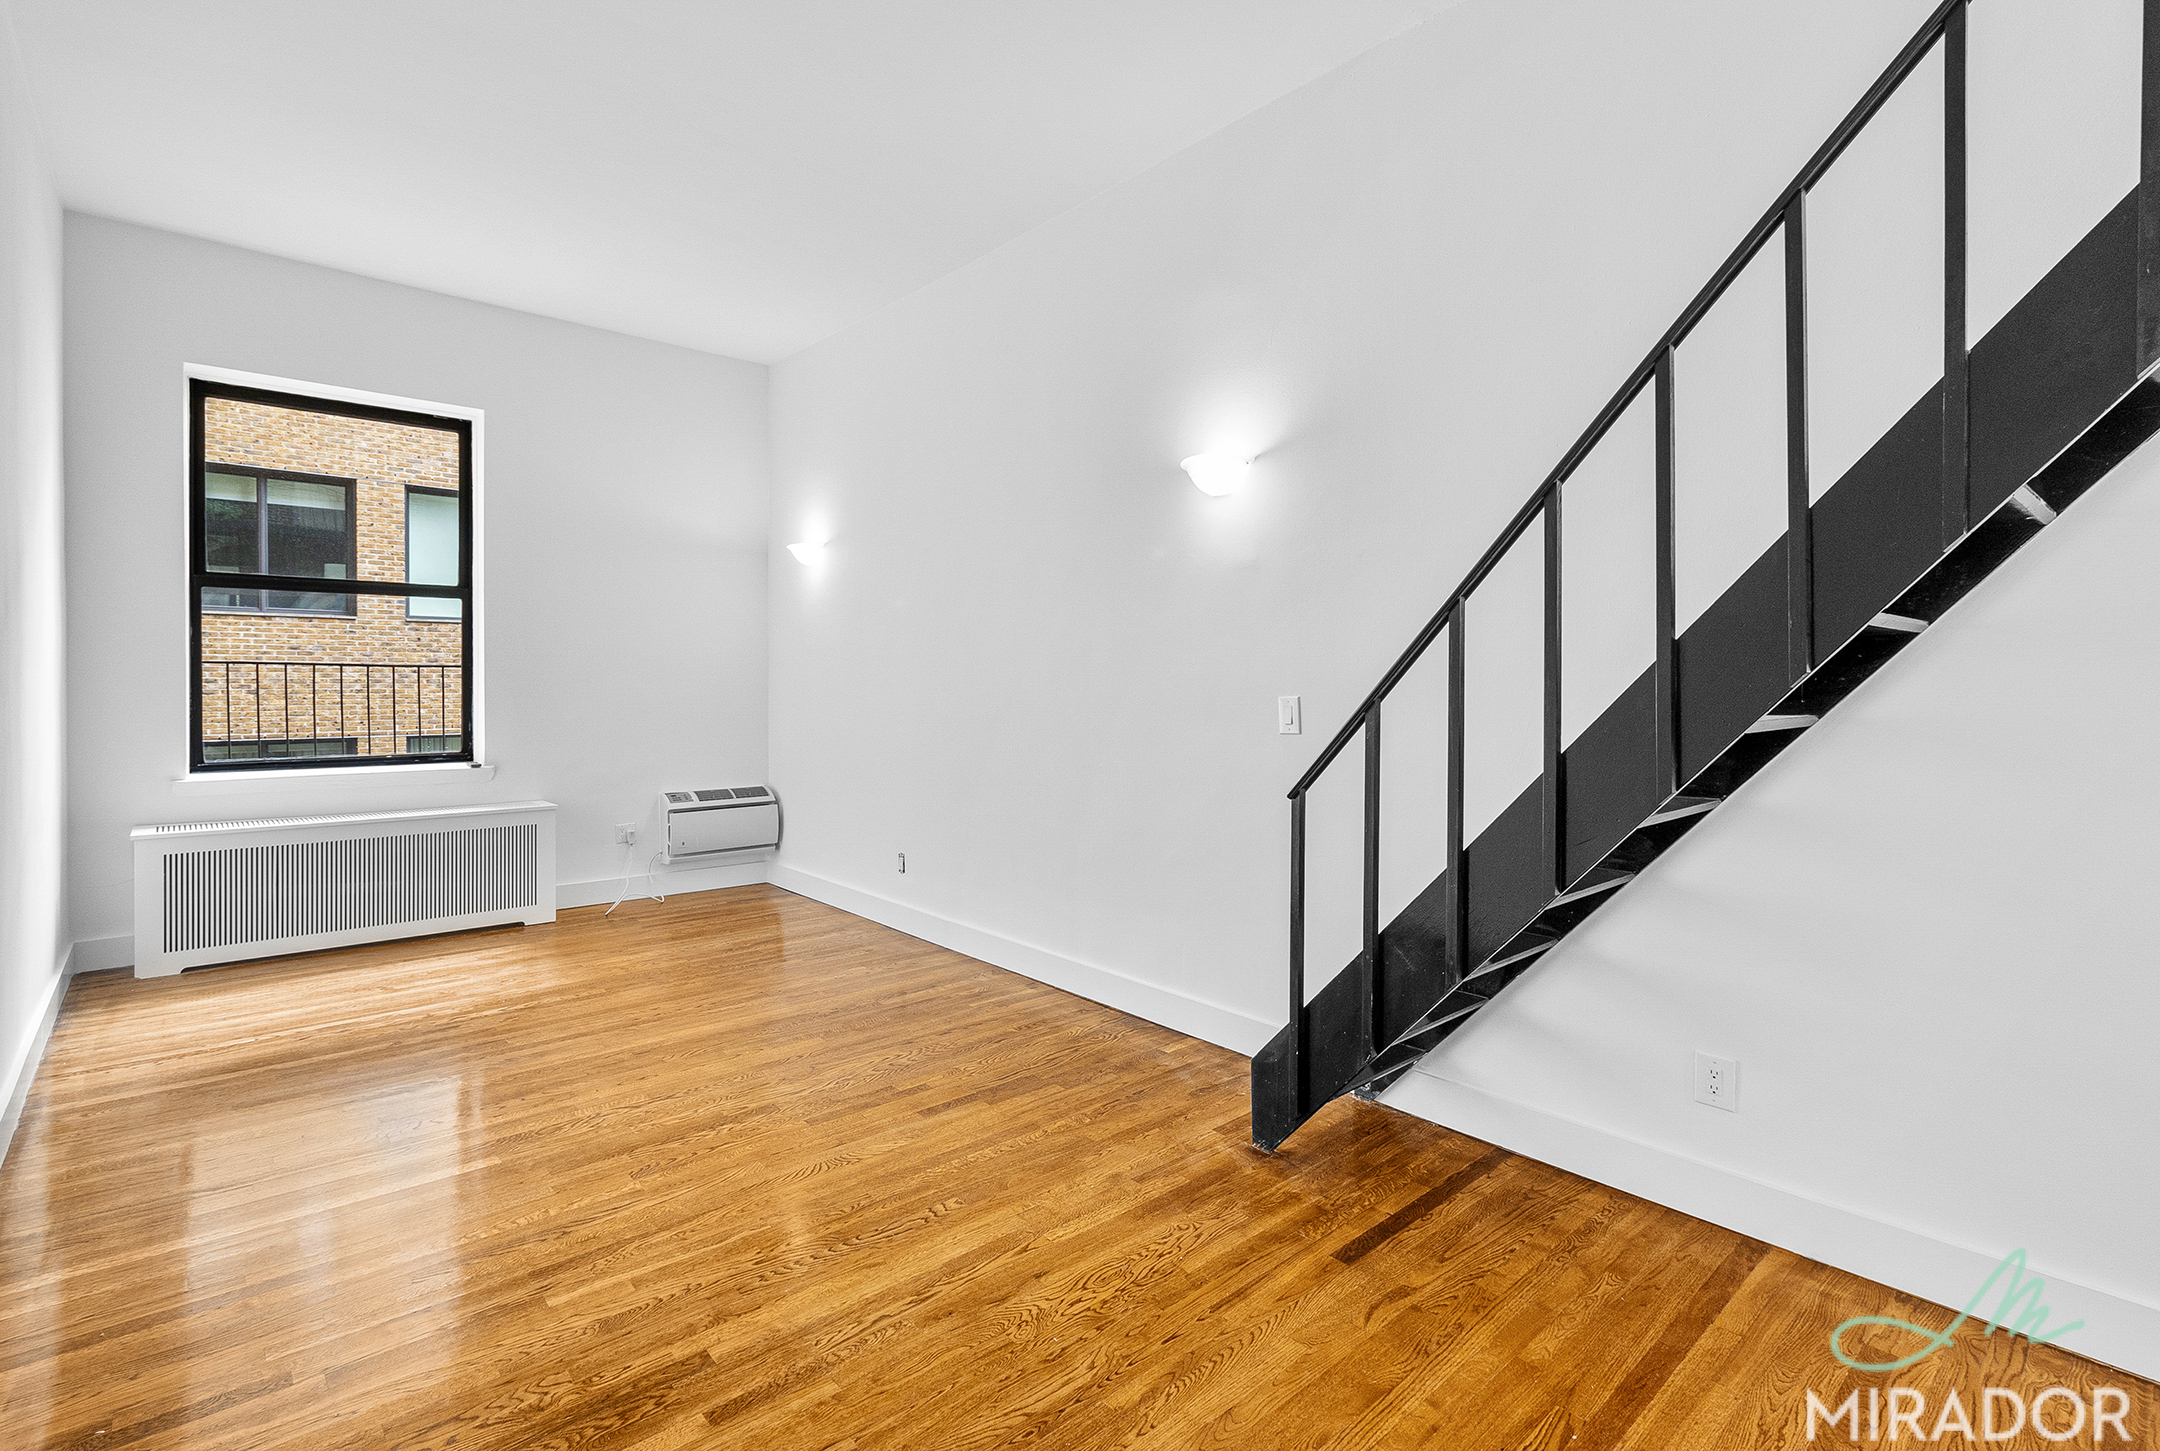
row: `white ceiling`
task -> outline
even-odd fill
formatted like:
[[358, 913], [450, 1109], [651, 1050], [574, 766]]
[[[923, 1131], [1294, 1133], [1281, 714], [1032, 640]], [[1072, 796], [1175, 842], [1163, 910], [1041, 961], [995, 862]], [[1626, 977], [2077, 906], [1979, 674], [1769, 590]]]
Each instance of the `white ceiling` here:
[[552, 316], [759, 361], [780, 359], [983, 254], [1443, 9], [1453, 0], [364, 0], [11, 0], [44, 136], [66, 206]]

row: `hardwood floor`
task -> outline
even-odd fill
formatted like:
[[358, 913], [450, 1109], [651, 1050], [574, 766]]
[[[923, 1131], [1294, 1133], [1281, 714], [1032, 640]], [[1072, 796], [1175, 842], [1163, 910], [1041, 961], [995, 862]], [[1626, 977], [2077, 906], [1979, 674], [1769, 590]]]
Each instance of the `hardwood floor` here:
[[1844, 1318], [1874, 1313], [1944, 1325], [1949, 1312], [1383, 1108], [1343, 1101], [1269, 1157], [1247, 1144], [1245, 1060], [771, 887], [567, 913], [557, 926], [369, 948], [147, 981], [109, 974], [75, 981], [0, 1180], [0, 1439], [7, 1448], [759, 1448], [1438, 1447], [1528, 1451], [1805, 1446], [1805, 1393], [1834, 1404], [1855, 1387], [1915, 1386], [1936, 1406], [1955, 1387], [1977, 1430], [1982, 1386], [2124, 1388], [2135, 1445], [2152, 1443], [2157, 1387], [2047, 1347], [1972, 1334], [1910, 1371], [1862, 1377], [1832, 1360], [1826, 1336]]

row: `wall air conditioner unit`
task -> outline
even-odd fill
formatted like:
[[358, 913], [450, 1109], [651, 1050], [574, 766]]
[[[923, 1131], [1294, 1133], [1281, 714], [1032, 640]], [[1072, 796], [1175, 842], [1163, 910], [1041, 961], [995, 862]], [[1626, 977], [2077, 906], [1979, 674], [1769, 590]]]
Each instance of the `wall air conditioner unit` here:
[[750, 786], [661, 792], [659, 802], [664, 844], [662, 859], [667, 862], [752, 860], [778, 848], [782, 825], [780, 799], [766, 786]]

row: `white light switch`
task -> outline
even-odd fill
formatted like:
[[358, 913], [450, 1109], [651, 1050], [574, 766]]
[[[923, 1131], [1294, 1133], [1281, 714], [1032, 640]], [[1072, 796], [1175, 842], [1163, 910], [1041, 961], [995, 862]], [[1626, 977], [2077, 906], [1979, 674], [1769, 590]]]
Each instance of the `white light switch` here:
[[1301, 718], [1300, 697], [1295, 695], [1278, 697], [1278, 730], [1280, 734], [1292, 735], [1301, 734]]

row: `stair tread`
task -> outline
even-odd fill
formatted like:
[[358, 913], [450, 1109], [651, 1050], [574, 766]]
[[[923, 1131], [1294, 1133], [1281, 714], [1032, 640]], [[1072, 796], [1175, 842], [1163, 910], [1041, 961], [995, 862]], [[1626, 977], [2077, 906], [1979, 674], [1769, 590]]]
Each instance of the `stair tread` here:
[[1558, 933], [1546, 935], [1527, 932], [1518, 935], [1518, 941], [1527, 936], [1535, 938], [1531, 945], [1504, 956], [1492, 959], [1477, 968], [1463, 981], [1467, 982], [1476, 978], [1526, 960], [1544, 952], [1561, 940], [1564, 935]]
[[2011, 493], [2008, 501], [2035, 522], [2043, 525], [2052, 523], [2057, 516], [2057, 511], [2049, 505], [2028, 485], [2022, 485]]
[[1747, 728], [1746, 734], [1756, 734], [1805, 729], [1819, 722], [1820, 717], [1813, 714], [1794, 713], [1765, 715]]
[[1720, 804], [1720, 798], [1675, 795], [1642, 823], [1645, 827], [1708, 812]]
[[1420, 1018], [1395, 1041], [1399, 1043], [1472, 1012], [1485, 1005], [1490, 998], [1482, 995], [1468, 1001], [1454, 1001], [1456, 994], [1452, 991], [1441, 1003]]
[[1601, 867], [1594, 870], [1575, 886], [1557, 896], [1547, 904], [1547, 909], [1580, 900], [1615, 889], [1633, 878], [1636, 873], [1622, 869]]

